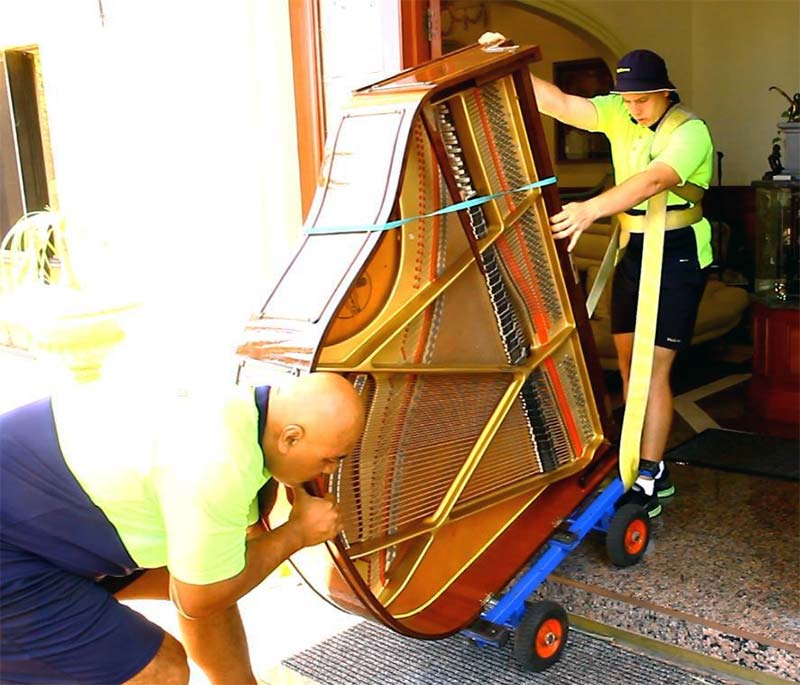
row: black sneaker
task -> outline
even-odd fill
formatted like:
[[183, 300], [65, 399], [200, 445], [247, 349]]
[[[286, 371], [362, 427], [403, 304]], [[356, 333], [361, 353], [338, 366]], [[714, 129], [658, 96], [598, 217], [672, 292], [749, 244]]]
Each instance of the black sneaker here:
[[628, 503], [634, 503], [640, 505], [646, 512], [651, 519], [659, 516], [662, 512], [662, 506], [656, 494], [648, 495], [638, 483], [634, 483], [631, 489], [626, 492], [619, 500], [617, 506], [618, 507]]
[[[621, 506], [627, 503], [634, 503], [643, 507], [651, 519], [659, 516], [662, 512], [662, 506], [659, 500], [655, 485], [651, 496], [647, 494], [638, 479], [633, 486], [619, 499], [618, 506]], [[652, 462], [641, 459], [639, 469], [640, 477], [644, 476], [657, 482], [657, 475], [660, 471], [662, 462]]]
[[669, 476], [669, 471], [665, 463], [662, 460], [659, 464], [659, 469], [655, 479], [655, 493], [659, 499], [665, 499], [671, 497], [675, 494], [676, 489]]

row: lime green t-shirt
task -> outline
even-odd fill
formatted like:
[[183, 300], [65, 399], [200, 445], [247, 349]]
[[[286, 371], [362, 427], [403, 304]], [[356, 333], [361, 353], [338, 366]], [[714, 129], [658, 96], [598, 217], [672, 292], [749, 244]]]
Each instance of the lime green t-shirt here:
[[[665, 148], [657, 157], [651, 159], [650, 152], [655, 133], [648, 127], [642, 126], [632, 120], [621, 95], [613, 94], [591, 98], [597, 112], [598, 122], [596, 131], [604, 133], [610, 142], [616, 183], [620, 184], [632, 176], [643, 171], [654, 162], [662, 162], [671, 167], [679, 177], [681, 185], [689, 182], [707, 189], [711, 181], [713, 170], [713, 145], [708, 128], [702, 120], [696, 119], [686, 121], [673, 131]], [[704, 218], [693, 225], [695, 233], [700, 266], [705, 267], [713, 261], [710, 223]], [[687, 201], [672, 193], [668, 193], [668, 206], [683, 204]], [[635, 208], [645, 210], [647, 206], [646, 200]]]
[[252, 388], [227, 388], [223, 391], [197, 390], [171, 394], [128, 388], [107, 388], [100, 382], [53, 394], [52, 403], [58, 438], [65, 461], [85, 492], [113, 524], [132, 559], [142, 568], [167, 567], [172, 575], [183, 582], [203, 585], [231, 578], [245, 569], [246, 528], [258, 520], [258, 492], [268, 479], [258, 433], [258, 413]]

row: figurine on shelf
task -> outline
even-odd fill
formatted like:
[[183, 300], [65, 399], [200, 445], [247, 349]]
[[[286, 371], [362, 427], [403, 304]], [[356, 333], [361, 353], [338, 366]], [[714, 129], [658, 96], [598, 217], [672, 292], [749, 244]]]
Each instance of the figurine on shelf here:
[[771, 180], [776, 175], [781, 174], [784, 168], [781, 161], [781, 150], [780, 145], [776, 143], [777, 144], [773, 144], [772, 153], [767, 157], [770, 168], [763, 176], [763, 180]]

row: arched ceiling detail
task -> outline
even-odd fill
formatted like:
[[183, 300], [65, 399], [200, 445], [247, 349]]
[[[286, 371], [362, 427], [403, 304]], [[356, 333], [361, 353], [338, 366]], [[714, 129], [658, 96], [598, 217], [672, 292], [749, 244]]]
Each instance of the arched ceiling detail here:
[[629, 49], [624, 42], [604, 25], [571, 3], [563, 0], [517, 0], [518, 4], [526, 6], [548, 18], [556, 20], [562, 23], [566, 23], [578, 29], [604, 44], [608, 49], [617, 58], [626, 53]]

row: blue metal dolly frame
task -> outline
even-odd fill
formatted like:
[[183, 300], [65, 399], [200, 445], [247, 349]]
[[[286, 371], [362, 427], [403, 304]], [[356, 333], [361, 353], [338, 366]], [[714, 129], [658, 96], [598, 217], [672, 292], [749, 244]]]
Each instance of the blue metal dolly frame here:
[[[577, 548], [588, 533], [594, 531], [608, 533], [612, 520], [617, 512], [617, 502], [626, 491], [619, 477], [615, 477], [603, 487], [602, 483], [595, 495], [586, 498], [554, 532], [533, 558], [530, 567], [521, 575], [513, 580], [499, 599], [490, 601], [478, 620], [460, 632], [481, 647], [489, 645], [502, 646], [512, 632], [518, 628], [527, 610], [526, 601], [570, 553]], [[642, 508], [640, 516], [646, 520], [647, 515]], [[649, 523], [646, 534], [649, 538]], [[566, 628], [566, 614], [564, 620]]]

